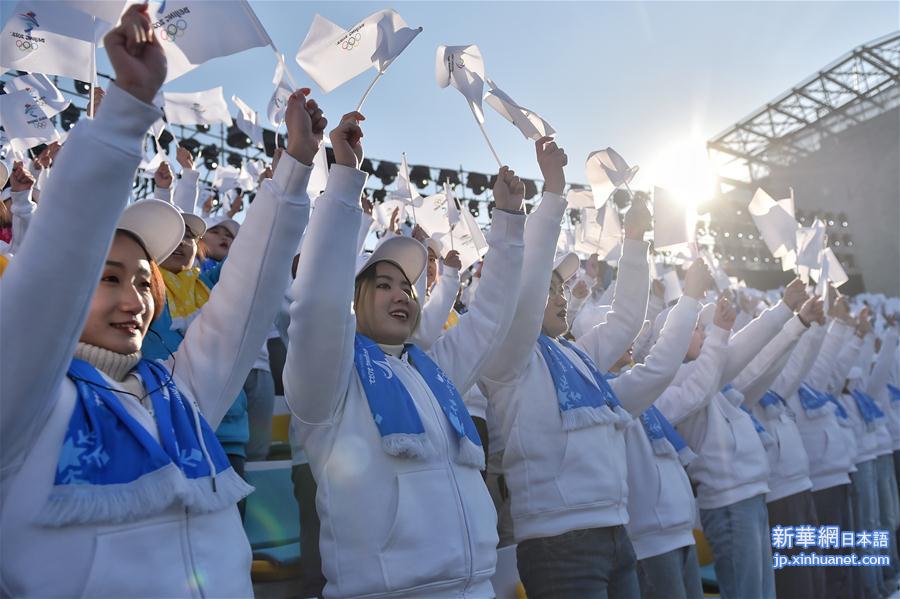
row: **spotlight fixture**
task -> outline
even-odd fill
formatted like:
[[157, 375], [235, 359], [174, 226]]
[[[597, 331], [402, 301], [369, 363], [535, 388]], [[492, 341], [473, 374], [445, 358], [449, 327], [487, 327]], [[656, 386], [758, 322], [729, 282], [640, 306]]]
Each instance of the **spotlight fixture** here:
[[489, 184], [488, 178], [486, 175], [479, 173], [469, 173], [467, 180], [467, 187], [476, 195], [480, 195], [488, 188]]
[[379, 178], [383, 185], [388, 185], [394, 182], [398, 174], [398, 168], [396, 164], [386, 160], [381, 160], [375, 172], [375, 176]]
[[227, 156], [226, 162], [231, 166], [236, 168], [240, 168], [243, 164], [243, 158], [241, 155], [231, 152], [229, 152]]
[[210, 125], [203, 124], [200, 124], [196, 125], [196, 130], [203, 133], [211, 131], [210, 130]]
[[179, 146], [183, 147], [188, 150], [195, 159], [198, 157], [200, 150], [201, 145], [196, 139], [192, 138], [187, 138], [179, 141]]
[[70, 104], [66, 109], [60, 112], [60, 123], [63, 129], [67, 131], [71, 129], [76, 124], [80, 117], [81, 110], [73, 104]]
[[74, 86], [77, 93], [81, 95], [89, 95], [90, 93], [91, 87], [90, 83], [84, 81], [78, 80], [74, 80]]
[[226, 143], [231, 147], [238, 149], [246, 149], [252, 145], [252, 140], [246, 134], [235, 125], [233, 124], [227, 128], [227, 132]]
[[473, 199], [468, 202], [468, 209], [472, 216], [477, 218], [480, 214], [480, 209], [478, 200]]
[[364, 158], [360, 166], [360, 170], [367, 173], [371, 176], [375, 175], [375, 169], [370, 159]]
[[459, 173], [456, 171], [448, 169], [440, 169], [437, 181], [440, 184], [447, 183], [452, 187], [459, 185], [461, 181], [460, 180]]
[[538, 192], [536, 184], [534, 180], [528, 179], [523, 180], [525, 190], [524, 197], [526, 200], [530, 200], [536, 196]]
[[218, 168], [219, 148], [213, 144], [209, 144], [204, 147], [201, 152], [206, 168], [210, 170], [214, 170]]
[[158, 137], [157, 142], [162, 150], [167, 153], [170, 145], [174, 140], [173, 135], [165, 128]]
[[409, 175], [410, 181], [420, 189], [425, 189], [431, 180], [431, 175], [430, 170], [427, 166], [419, 165], [415, 165], [410, 168]]

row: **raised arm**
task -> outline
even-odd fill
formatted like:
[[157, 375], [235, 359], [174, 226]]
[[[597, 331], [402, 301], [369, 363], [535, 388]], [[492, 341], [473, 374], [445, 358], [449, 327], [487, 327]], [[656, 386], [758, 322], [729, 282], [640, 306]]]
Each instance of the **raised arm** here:
[[[35, 213], [28, 235], [0, 281], [0, 458], [3, 470], [17, 465], [36, 437], [36, 430], [44, 425], [56, 398], [56, 391], [67, 371], [84, 324], [120, 215], [126, 204], [140, 159], [142, 136], [161, 113], [150, 102], [166, 76], [165, 61], [159, 42], [139, 44], [136, 35], [150, 35], [151, 27], [145, 11], [133, 6], [123, 17], [123, 24], [106, 35], [106, 47], [117, 76], [116, 84], [111, 86], [103, 111], [94, 120], [81, 122], [71, 133], [42, 196], [41, 209]], [[55, 288], [63, 292], [47, 292], [50, 281]]]
[[443, 333], [443, 327], [446, 322], [455, 301], [459, 288], [459, 269], [461, 265], [457, 252], [450, 252], [444, 264], [444, 269], [429, 298], [422, 309], [419, 325], [411, 340], [415, 344], [424, 350], [428, 350]]
[[676, 381], [670, 385], [666, 389], [655, 401], [655, 405], [673, 425], [677, 425], [690, 416], [707, 405], [711, 399], [720, 389], [719, 383], [724, 365], [729, 334], [736, 315], [733, 309], [724, 298], [720, 298], [714, 319], [715, 324], [705, 338], [702, 350], [698, 358], [693, 362], [682, 366], [676, 376]]
[[793, 350], [802, 336], [807, 331], [805, 326], [796, 316], [791, 319], [732, 382], [733, 386], [744, 396], [744, 404], [748, 408], [752, 408], [762, 397], [774, 382], [785, 367]]
[[[827, 392], [827, 388], [839, 354], [845, 342], [853, 336], [853, 328], [836, 316], [828, 326], [825, 337], [817, 357], [805, 380], [814, 388], [823, 392]], [[835, 307], [839, 306], [836, 302]]]
[[800, 340], [791, 353], [786, 365], [770, 387], [774, 391], [787, 401], [791, 396], [795, 394], [811, 369], [820, 351], [826, 332], [825, 327], [818, 322], [814, 322]]
[[523, 236], [525, 225], [525, 215], [521, 208], [524, 195], [524, 185], [514, 173], [504, 168], [500, 172], [494, 189], [495, 207], [491, 227], [487, 239], [490, 247], [483, 264], [481, 280], [476, 297], [458, 323], [436, 341], [429, 352], [463, 395], [472, 387], [493, 355], [502, 352], [501, 343], [508, 333], [514, 315], [508, 300], [513, 290], [517, 290], [521, 283], [524, 247]]
[[24, 239], [36, 206], [35, 202], [31, 200], [35, 179], [23, 165], [21, 161], [16, 161], [10, 176], [11, 194], [12, 236], [12, 253], [16, 254]]
[[[540, 203], [528, 217], [525, 225], [524, 242], [525, 246], [520, 285], [517, 296], [512, 295], [512, 289], [500, 290], [500, 302], [508, 304], [512, 298], [517, 297], [511, 325], [483, 371], [484, 376], [494, 381], [504, 382], [516, 379], [527, 364], [541, 330], [544, 312], [548, 299], [555, 252], [566, 202], [562, 194], [565, 184], [563, 170], [565, 154], [552, 143], [546, 143], [546, 137], [537, 142], [538, 160], [545, 178], [545, 189]], [[482, 275], [476, 299], [481, 297], [485, 283]]]
[[352, 309], [355, 265], [357, 254], [356, 240], [361, 216], [360, 197], [367, 175], [358, 169], [362, 153], [360, 138], [362, 133], [351, 112], [330, 135], [335, 151], [336, 163], [331, 167], [325, 191], [316, 201], [316, 209], [303, 244], [296, 278], [291, 289], [291, 297], [288, 351], [283, 376], [286, 400], [293, 414], [306, 423], [319, 424], [331, 421], [340, 398], [347, 385], [352, 368], [356, 322]]
[[645, 362], [637, 365], [624, 374], [610, 381], [611, 386], [625, 409], [636, 417], [643, 413], [669, 385], [676, 374], [688, 350], [701, 306], [699, 300], [712, 283], [712, 277], [707, 266], [702, 261], [696, 260], [686, 274], [685, 293], [667, 316], [659, 338], [650, 351]]
[[290, 136], [288, 147], [271, 180], [265, 181], [247, 214], [241, 229], [222, 268], [220, 277], [200, 315], [188, 327], [184, 340], [172, 359], [174, 378], [191, 389], [212, 428], [217, 426], [240, 390], [267, 337], [287, 286], [294, 252], [309, 218], [309, 199], [306, 190], [312, 162], [325, 121], [313, 100], [307, 101], [301, 89], [290, 97], [285, 118]]
[[795, 312], [806, 299], [805, 287], [800, 279], [795, 279], [786, 287], [783, 299], [774, 306], [766, 310], [735, 334], [729, 342], [727, 360], [721, 381], [721, 386], [728, 384], [759, 354], [766, 345], [793, 316]]
[[193, 158], [189, 150], [179, 145], [176, 149], [176, 158], [182, 169], [181, 174], [181, 178], [176, 186], [173, 199], [176, 207], [183, 212], [189, 214], [196, 214], [197, 203], [199, 195], [199, 172], [193, 168]]
[[883, 339], [880, 351], [875, 365], [869, 378], [865, 392], [880, 401], [886, 394], [886, 388], [897, 351], [898, 337], [896, 326], [888, 329]]

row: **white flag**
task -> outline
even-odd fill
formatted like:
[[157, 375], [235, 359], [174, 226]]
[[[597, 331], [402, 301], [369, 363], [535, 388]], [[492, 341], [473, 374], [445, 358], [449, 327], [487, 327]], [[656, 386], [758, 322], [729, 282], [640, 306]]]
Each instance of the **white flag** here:
[[120, 18], [126, 7], [126, 0], [64, 0], [67, 6], [97, 18], [97, 26], [95, 30], [98, 47], [102, 47], [103, 37], [107, 32], [118, 24]]
[[402, 156], [401, 166], [399, 170], [395, 185], [395, 189], [390, 193], [391, 199], [398, 199], [416, 208], [420, 207], [423, 202], [421, 196], [413, 185], [409, 178], [409, 169], [405, 152]]
[[164, 110], [167, 120], [170, 125], [178, 124], [187, 125], [224, 123], [230, 125], [232, 120], [223, 95], [223, 88], [219, 86], [211, 89], [198, 92], [184, 93], [164, 92]]
[[676, 300], [683, 295], [682, 287], [676, 270], [672, 269], [664, 273], [662, 277], [665, 289], [664, 296], [664, 303], [668, 304], [672, 301]]
[[406, 205], [399, 200], [395, 200], [387, 199], [380, 203], [375, 203], [373, 211], [374, 224], [382, 231], [386, 231], [389, 227], [392, 214], [395, 209], [399, 209], [398, 216], [398, 223], [404, 221], [406, 217]]
[[410, 29], [400, 15], [392, 10], [388, 9], [373, 13], [347, 30], [316, 13], [308, 32], [296, 55], [296, 62], [316, 83], [326, 94], [372, 67], [383, 73], [391, 63], [422, 30]]
[[802, 227], [796, 230], [797, 265], [816, 270], [819, 266], [819, 255], [825, 243], [825, 238], [826, 228], [824, 223], [816, 218], [811, 227]]
[[273, 83], [275, 88], [268, 104], [267, 111], [267, 115], [270, 122], [275, 128], [280, 127], [283, 122], [288, 100], [294, 90], [285, 74], [286, 68], [283, 56], [279, 55], [279, 58], [273, 79]]
[[29, 148], [42, 144], [58, 140], [59, 135], [52, 122], [33, 98], [28, 91], [16, 91], [11, 93], [0, 95], [0, 116], [4, 127], [10, 139], [10, 144], [14, 151], [24, 155]]
[[512, 124], [528, 139], [537, 140], [542, 137], [554, 135], [556, 132], [548, 122], [534, 112], [519, 105], [510, 97], [496, 86], [492, 80], [487, 79], [490, 90], [485, 94], [484, 99], [491, 107]]
[[168, 64], [167, 82], [174, 80], [211, 59], [231, 55], [251, 48], [271, 45], [271, 40], [246, 0], [215, 2], [200, 0], [165, 0], [150, 3], [150, 17], [165, 52]]
[[447, 220], [451, 227], [460, 222], [460, 213], [452, 187], [445, 181], [444, 184], [444, 191], [446, 198]]
[[263, 129], [258, 123], [259, 120], [258, 113], [254, 111], [242, 100], [237, 96], [233, 94], [232, 100], [238, 109], [238, 113], [235, 122], [236, 126], [249, 137], [254, 144], [259, 145], [263, 145]]
[[443, 88], [451, 85], [462, 93], [467, 100], [478, 121], [483, 124], [484, 118], [482, 100], [485, 76], [484, 62], [479, 49], [475, 44], [466, 46], [439, 46], [436, 55], [436, 79], [439, 86]]
[[593, 195], [589, 190], [577, 189], [570, 189], [566, 196], [566, 201], [569, 208], [579, 209], [584, 208], [594, 208], [595, 206]]
[[658, 251], [696, 242], [696, 221], [697, 217], [695, 208], [691, 204], [680, 201], [674, 194], [663, 188], [655, 187], [653, 199], [654, 213], [654, 248]]
[[434, 237], [442, 243], [442, 257], [445, 257], [453, 249], [459, 253], [462, 266], [461, 271], [466, 269], [473, 264], [481, 259], [488, 252], [488, 245], [482, 232], [474, 218], [468, 210], [462, 210], [460, 214], [460, 222], [451, 229], [452, 242], [444, 235]]
[[0, 67], [60, 76], [89, 81], [94, 77], [91, 68], [97, 32], [102, 30], [102, 22], [85, 13], [68, 6], [66, 2], [48, 0], [39, 2], [20, 1], [0, 34]]
[[308, 182], [307, 191], [311, 201], [316, 199], [326, 188], [328, 177], [328, 170], [326, 148], [324, 144], [320, 144], [319, 148], [313, 159], [312, 170]]
[[437, 238], [449, 233], [451, 229], [447, 214], [448, 207], [447, 196], [443, 191], [424, 198], [421, 206], [417, 206], [415, 213], [416, 223], [431, 237]]
[[68, 107], [70, 103], [55, 86], [46, 75], [39, 73], [33, 73], [20, 76], [12, 79], [5, 84], [10, 93], [14, 90], [28, 92], [48, 117], [52, 117]]
[[796, 233], [798, 226], [794, 218], [786, 211], [784, 207], [771, 198], [762, 188], [758, 188], [748, 206], [748, 210], [763, 240], [772, 254], [777, 258], [786, 258], [791, 262], [795, 261], [796, 251]]
[[600, 207], [604, 204], [615, 189], [627, 185], [638, 171], [638, 166], [630, 167], [616, 151], [609, 147], [604, 150], [592, 152], [588, 157], [586, 163], [586, 174], [591, 186], [596, 207]]
[[149, 161], [145, 158], [141, 160], [138, 168], [149, 172], [151, 177], [166, 158], [166, 155], [161, 151], [157, 151]]

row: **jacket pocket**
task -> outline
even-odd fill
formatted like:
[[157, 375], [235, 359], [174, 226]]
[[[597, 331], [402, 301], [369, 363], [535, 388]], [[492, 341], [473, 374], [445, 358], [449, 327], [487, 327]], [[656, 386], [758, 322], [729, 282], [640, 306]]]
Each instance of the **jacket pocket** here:
[[656, 512], [661, 529], [680, 528], [690, 525], [693, 521], [693, 493], [687, 476], [677, 458], [663, 458], [656, 461], [659, 490], [656, 505]]
[[186, 561], [183, 543], [183, 526], [180, 520], [147, 524], [101, 532], [96, 535], [94, 554], [89, 575], [82, 596], [86, 598], [97, 598], [129, 596], [134, 597], [192, 596], [192, 584], [188, 577], [190, 566]]
[[397, 501], [391, 527], [382, 546], [380, 558], [387, 590], [397, 590], [437, 581], [456, 579], [468, 575], [466, 555], [470, 549], [463, 544], [466, 534], [458, 499], [459, 492], [446, 469], [434, 469], [401, 473], [397, 475]]
[[565, 435], [565, 448], [564, 455], [557, 477], [557, 486], [566, 507], [574, 507], [595, 504], [617, 505], [623, 502], [627, 474], [624, 438], [612, 425], [601, 424], [570, 432]]

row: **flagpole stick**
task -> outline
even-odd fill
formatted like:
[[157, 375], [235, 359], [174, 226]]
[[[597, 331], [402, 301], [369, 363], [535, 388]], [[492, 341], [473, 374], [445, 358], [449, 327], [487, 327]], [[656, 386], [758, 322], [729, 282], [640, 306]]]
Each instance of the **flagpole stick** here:
[[381, 70], [372, 81], [366, 89], [355, 110], [355, 111], [359, 112], [362, 107], [364, 102], [367, 98], [374, 86], [384, 73]]
[[94, 116], [94, 90], [96, 78], [96, 41], [92, 39], [96, 31], [96, 17], [92, 15], [92, 21], [93, 25], [92, 30], [91, 56], [90, 65], [90, 75], [89, 84], [90, 88], [89, 93], [88, 117], [92, 119]]
[[498, 165], [498, 167], [502, 167], [503, 165], [486, 132], [483, 125], [480, 120], [479, 120], [471, 103], [470, 102], [469, 106], [476, 121], [492, 154], [496, 161]]

